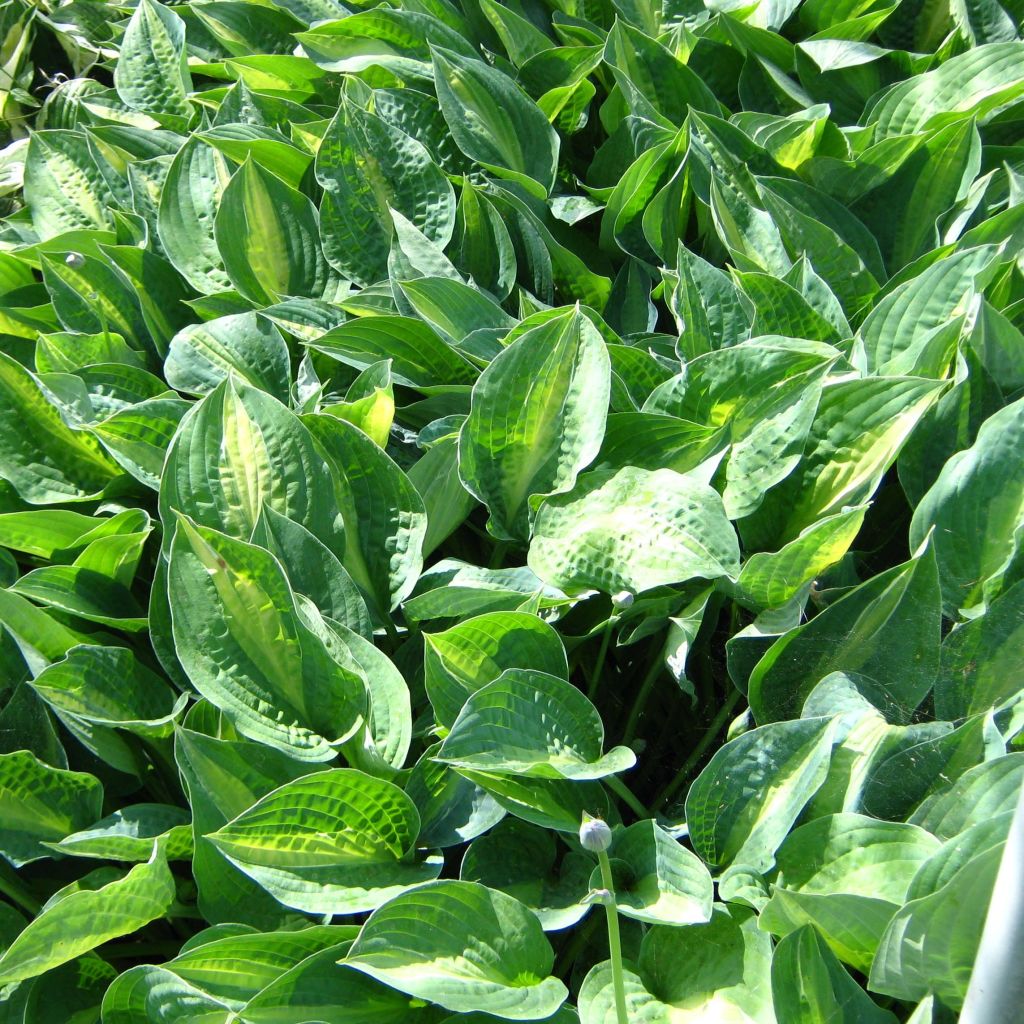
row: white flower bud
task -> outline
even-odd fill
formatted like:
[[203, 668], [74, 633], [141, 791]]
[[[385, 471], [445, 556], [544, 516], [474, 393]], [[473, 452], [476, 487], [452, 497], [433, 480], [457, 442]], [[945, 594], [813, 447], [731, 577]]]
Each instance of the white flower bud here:
[[606, 822], [599, 818], [595, 818], [585, 815], [580, 828], [579, 835], [580, 842], [584, 849], [593, 853], [605, 852], [610, 848], [612, 840], [612, 832]]
[[625, 590], [612, 595], [611, 599], [614, 607], [618, 609], [625, 609], [630, 607], [634, 601], [634, 595], [630, 592]]

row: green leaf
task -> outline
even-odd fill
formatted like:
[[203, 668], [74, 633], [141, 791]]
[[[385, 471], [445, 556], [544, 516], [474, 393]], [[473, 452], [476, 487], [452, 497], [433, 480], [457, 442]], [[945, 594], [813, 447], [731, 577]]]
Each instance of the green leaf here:
[[366, 605], [356, 585], [335, 554], [302, 525], [277, 511], [270, 504], [264, 504], [250, 540], [275, 555], [284, 569], [293, 590], [311, 600], [325, 617], [346, 626], [367, 639], [372, 636], [372, 625]]
[[894, 1024], [897, 1019], [893, 1013], [877, 1006], [846, 971], [813, 926], [802, 926], [781, 940], [773, 953], [771, 975], [774, 1008], [778, 1019], [788, 1024]]
[[943, 386], [941, 382], [913, 377], [886, 377], [837, 380], [826, 384], [799, 465], [781, 484], [774, 488], [759, 509], [742, 524], [744, 539], [750, 548], [772, 548], [790, 542], [814, 522], [864, 501], [875, 492], [886, 470], [896, 458], [914, 427], [939, 395]]
[[821, 397], [824, 377], [839, 355], [830, 345], [779, 337], [762, 337], [701, 355], [688, 362], [684, 373], [656, 387], [644, 404], [644, 411], [670, 415], [716, 428], [726, 427], [726, 438], [731, 441], [722, 493], [727, 515], [735, 519], [751, 514], [761, 502], [765, 492], [787, 477], [798, 464]]
[[773, 864], [775, 853], [802, 810], [825, 780], [833, 739], [833, 726], [829, 719], [806, 719], [769, 724], [736, 737], [718, 750], [690, 788], [686, 801], [686, 814], [692, 846], [707, 864], [721, 868], [735, 862], [763, 871]]
[[880, 95], [865, 114], [865, 122], [874, 126], [878, 138], [908, 134], [973, 115], [984, 122], [1020, 98], [1024, 82], [1020, 73], [1024, 60], [1024, 43], [1013, 41], [978, 46], [948, 60], [933, 70], [904, 80]]
[[160, 241], [170, 261], [189, 283], [203, 294], [214, 293], [230, 286], [231, 281], [224, 267], [215, 236], [215, 219], [225, 189], [231, 178], [231, 166], [219, 152], [196, 137], [190, 137], [178, 152], [171, 163], [161, 194], [158, 215], [158, 228]]
[[215, 221], [216, 244], [229, 279], [242, 295], [259, 304], [270, 304], [292, 295], [320, 297], [326, 283], [327, 271], [320, 245], [318, 215], [310, 200], [249, 158], [235, 173], [224, 190]]
[[278, 747], [298, 758], [315, 762], [335, 757], [335, 745], [349, 739], [361, 723], [366, 699], [362, 674], [346, 652], [325, 637], [326, 627], [310, 621], [301, 612], [280, 563], [267, 551], [180, 518], [171, 549], [168, 579], [175, 648], [183, 667], [200, 693], [225, 712], [243, 735]]
[[635, 594], [659, 585], [685, 582], [694, 578], [712, 579], [739, 574], [738, 542], [718, 494], [706, 485], [667, 469], [652, 472], [628, 466], [614, 474], [591, 473], [569, 494], [546, 499], [538, 509], [527, 563], [545, 582], [575, 594], [592, 588], [613, 595], [626, 590]]
[[207, 836], [241, 813], [265, 795], [286, 782], [309, 774], [309, 762], [295, 759], [270, 746], [240, 739], [205, 702], [198, 704], [175, 735], [175, 758], [192, 808], [195, 851], [192, 861], [200, 911], [209, 922], [245, 922], [264, 929], [280, 926], [289, 915], [275, 899], [235, 867], [216, 848]]
[[[655, 926], [644, 935], [636, 967], [623, 970], [628, 1019], [660, 1024], [718, 1020], [747, 1024], [768, 1024], [775, 1019], [772, 1011], [770, 981], [771, 943], [769, 937], [757, 929], [755, 916], [743, 909], [716, 907], [710, 922], [679, 927]], [[616, 1018], [611, 964], [607, 961], [592, 968], [580, 990], [579, 1007], [582, 1024], [604, 1024]]]
[[895, 914], [883, 938], [872, 965], [868, 984], [871, 990], [905, 1000], [921, 999], [932, 992], [956, 1010], [962, 1006], [1004, 849], [1001, 843], [970, 860], [937, 892], [908, 903]]
[[245, 1005], [239, 1019], [247, 1024], [282, 1024], [299, 1019], [310, 1020], [333, 1020], [341, 1024], [356, 1024], [370, 1020], [380, 1024], [401, 1024], [423, 1020], [424, 1024], [435, 1021], [435, 1012], [429, 1007], [338, 962], [338, 957], [345, 947], [335, 947], [310, 956], [266, 986]]
[[966, 313], [977, 292], [987, 283], [996, 254], [994, 247], [983, 246], [952, 254], [929, 267], [917, 276], [899, 286], [878, 303], [864, 322], [859, 333], [865, 350], [867, 371], [881, 375], [893, 375], [918, 372], [918, 362], [927, 351], [927, 344], [937, 330], [957, 316]]
[[62, 129], [32, 133], [25, 159], [24, 179], [25, 198], [31, 214], [33, 227], [42, 241], [48, 240], [69, 231], [82, 230], [112, 230], [113, 223], [112, 209], [115, 205], [113, 197], [90, 152], [85, 134]]
[[758, 722], [774, 721], [795, 715], [813, 686], [829, 673], [839, 671], [857, 673], [882, 682], [889, 712], [906, 722], [929, 692], [938, 672], [942, 616], [935, 548], [929, 549], [902, 566], [894, 567], [856, 587], [807, 623], [787, 632], [776, 641], [756, 666], [748, 682], [751, 707]]
[[779, 608], [794, 598], [802, 587], [843, 557], [860, 531], [867, 508], [861, 505], [823, 518], [808, 527], [796, 538], [773, 553], [756, 552], [743, 563], [737, 582], [737, 590], [742, 600], [751, 602], [759, 608]]
[[463, 858], [459, 876], [463, 881], [476, 882], [512, 895], [535, 913], [545, 931], [559, 931], [575, 925], [588, 911], [583, 901], [588, 892], [592, 863], [588, 857], [573, 851], [566, 852], [556, 867], [557, 845], [554, 837], [544, 830], [514, 819], [507, 819], [486, 835], [473, 841]]
[[61, 840], [99, 818], [104, 791], [98, 779], [89, 774], [58, 769], [43, 763], [27, 751], [0, 754], [0, 802], [3, 808], [4, 836], [0, 844], [0, 852], [16, 867], [51, 855], [43, 844]]
[[999, 706], [1016, 695], [1021, 690], [1014, 668], [1024, 655], [1024, 626], [1021, 603], [1024, 598], [1024, 582], [1017, 584], [997, 597], [982, 616], [965, 623], [946, 636], [942, 644], [940, 669], [935, 688], [936, 713], [943, 720], [956, 720], [977, 714]]
[[426, 749], [410, 773], [404, 789], [416, 805], [421, 817], [420, 843], [428, 848], [457, 846], [487, 832], [505, 816], [505, 810], [483, 789], [443, 764], [433, 760], [441, 745], [435, 744]]
[[564, 646], [555, 630], [536, 616], [525, 612], [509, 611], [487, 613], [469, 618], [447, 630], [424, 634], [424, 683], [437, 721], [448, 728], [452, 725], [470, 696], [495, 680], [507, 669], [532, 669], [547, 675], [568, 678], [568, 668]]
[[56, 843], [47, 844], [56, 852], [64, 855], [133, 862], [147, 862], [152, 854], [154, 840], [163, 839], [162, 845], [168, 859], [189, 859], [192, 854], [192, 832], [188, 814], [176, 806], [161, 804], [136, 804], [125, 807]]
[[391, 213], [394, 209], [433, 242], [443, 248], [451, 238], [455, 217], [455, 199], [452, 187], [423, 144], [390, 123], [345, 98], [330, 125], [316, 154], [316, 178], [325, 190], [320, 212], [322, 239], [326, 259], [340, 273], [363, 286], [388, 278], [388, 260], [394, 232]]
[[391, 359], [391, 372], [396, 383], [423, 390], [445, 386], [470, 385], [476, 380], [477, 372], [467, 360], [445, 343], [423, 321], [399, 316], [376, 316], [351, 320], [323, 334], [308, 345], [312, 348], [359, 370], [364, 370], [383, 359]]
[[168, 383], [177, 390], [199, 395], [209, 393], [230, 374], [284, 402], [288, 398], [290, 382], [290, 361], [287, 345], [275, 325], [252, 313], [217, 318], [202, 324], [191, 324], [172, 337], [164, 369]]
[[559, 139], [545, 115], [511, 79], [480, 60], [470, 59], [450, 50], [435, 46], [431, 50], [438, 101], [452, 136], [463, 153], [472, 160], [501, 177], [512, 180], [542, 198], [553, 190], [559, 154]]
[[209, 837], [211, 842], [234, 864], [286, 906], [316, 914], [352, 914], [374, 909], [412, 886], [436, 877], [443, 863], [437, 855], [418, 861], [414, 856], [420, 818], [413, 803], [397, 786], [352, 769], [334, 769], [291, 782], [272, 792]]
[[391, 901], [373, 913], [343, 963], [412, 996], [429, 1000], [452, 1011], [482, 1010], [505, 1019], [535, 1020], [550, 1016], [568, 996], [564, 984], [550, 976], [554, 956], [535, 915], [510, 895], [470, 882], [440, 881], [424, 885]]
[[110, 940], [131, 933], [167, 913], [175, 896], [174, 881], [159, 843], [154, 843], [149, 861], [132, 868], [125, 876], [97, 889], [81, 889], [70, 893], [49, 905], [33, 920], [0, 957], [0, 982], [6, 985], [37, 976]]
[[129, 107], [166, 121], [169, 127], [181, 127], [193, 111], [187, 97], [192, 87], [185, 51], [185, 25], [175, 12], [155, 0], [141, 0], [126, 28], [114, 74], [114, 83], [120, 97]]
[[[305, 527], [329, 547], [338, 544], [337, 507], [331, 494], [330, 472], [311, 435], [299, 419], [268, 394], [229, 377], [188, 412], [169, 449], [160, 487], [160, 510], [163, 523], [172, 523], [175, 511], [181, 511], [201, 525], [215, 528], [241, 540], [248, 540], [265, 505]], [[170, 531], [165, 532], [164, 547], [170, 546]]]
[[185, 701], [177, 697], [164, 680], [147, 668], [126, 648], [86, 645], [72, 646], [64, 656], [38, 673], [31, 683], [32, 687], [63, 720], [67, 716], [97, 725], [123, 729], [141, 736], [158, 737], [168, 736], [173, 730], [174, 719]]
[[1018, 450], [1024, 423], [1024, 400], [1019, 400], [992, 415], [981, 427], [974, 445], [948, 459], [937, 480], [915, 509], [910, 532], [910, 544], [918, 544], [934, 529], [932, 542], [938, 562], [944, 612], [951, 617], [959, 613], [972, 617], [983, 612], [988, 602], [999, 593], [1003, 577], [1017, 553], [1024, 483], [1019, 464], [1009, 452]]
[[379, 614], [384, 615], [399, 604], [412, 590], [422, 568], [422, 547], [426, 529], [426, 516], [422, 501], [414, 486], [393, 460], [356, 427], [330, 416], [317, 415], [303, 417], [330, 466], [335, 497], [344, 523], [345, 537], [344, 565]]
[[[676, 926], [698, 924], [712, 920], [713, 883], [710, 874], [700, 859], [652, 820], [638, 822], [614, 834], [611, 852], [617, 909], [623, 915], [646, 923]], [[596, 873], [591, 880], [591, 888], [602, 888]]]
[[56, 409], [48, 400], [37, 378], [8, 355], [0, 354], [0, 478], [7, 480], [28, 503], [42, 505], [97, 498], [119, 475], [119, 468], [87, 434], [70, 429], [61, 419]]
[[494, 681], [470, 694], [436, 757], [457, 768], [548, 779], [596, 779], [630, 769], [635, 763], [635, 755], [626, 747], [616, 747], [603, 754], [604, 728], [596, 708], [580, 690], [564, 680], [532, 669], [507, 669]]

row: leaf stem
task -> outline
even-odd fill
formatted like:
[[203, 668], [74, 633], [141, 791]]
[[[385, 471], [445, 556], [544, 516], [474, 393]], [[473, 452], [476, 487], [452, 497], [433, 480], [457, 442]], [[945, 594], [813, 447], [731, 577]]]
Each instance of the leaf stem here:
[[608, 787], [617, 796], [642, 820], [651, 816], [646, 807], [617, 776], [611, 775], [603, 780]]
[[33, 917], [38, 913], [41, 907], [41, 903], [33, 894], [25, 883], [5, 861], [0, 860], [0, 893]]
[[726, 700], [693, 750], [676, 775], [655, 799], [652, 805], [653, 810], [658, 811], [675, 796], [678, 791], [688, 779], [694, 767], [710, 746], [721, 730], [734, 710], [742, 695], [739, 691], [733, 688]]
[[609, 892], [608, 901], [605, 905], [617, 1020], [617, 1024], [629, 1024], [628, 1012], [625, 994], [624, 973], [617, 907], [615, 899], [614, 882], [609, 859], [606, 851], [600, 851], [598, 856], [603, 887]]
[[500, 568], [511, 545], [506, 541], [500, 540], [494, 545], [488, 565], [488, 569], [495, 570]]
[[639, 721], [650, 695], [663, 667], [660, 648], [643, 681], [631, 708], [624, 731], [622, 743], [628, 745], [635, 737]]
[[587, 695], [589, 699], [593, 700], [598, 690], [604, 665], [609, 647], [613, 628], [616, 620], [616, 616], [610, 616], [603, 628], [601, 642], [596, 660], [588, 679], [588, 686]]

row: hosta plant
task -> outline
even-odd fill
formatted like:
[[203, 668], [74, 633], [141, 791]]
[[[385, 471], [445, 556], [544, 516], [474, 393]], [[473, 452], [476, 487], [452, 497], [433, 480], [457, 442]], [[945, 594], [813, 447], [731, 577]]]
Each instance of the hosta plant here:
[[504, 1019], [589, 1024], [950, 1024], [963, 1006], [1024, 774], [1024, 4], [1017, 0], [277, 0], [2, 0], [0, 33], [0, 1024], [475, 1024]]

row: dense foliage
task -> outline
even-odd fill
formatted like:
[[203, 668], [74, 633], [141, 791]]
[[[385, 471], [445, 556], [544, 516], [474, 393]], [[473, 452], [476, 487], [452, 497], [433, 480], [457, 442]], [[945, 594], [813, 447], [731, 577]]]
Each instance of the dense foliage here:
[[527, 1020], [615, 1024], [625, 1001], [630, 1021], [837, 1024], [949, 1022], [961, 1006], [1024, 770], [1024, 262], [1024, 3], [1014, 0], [497, 0], [199, 0], [183, 4], [5, 0], [0, 11], [0, 553], [0, 1023], [270, 1024]]

